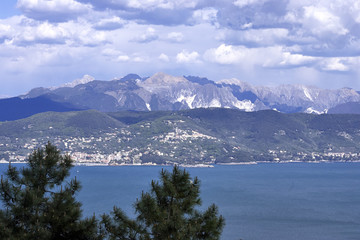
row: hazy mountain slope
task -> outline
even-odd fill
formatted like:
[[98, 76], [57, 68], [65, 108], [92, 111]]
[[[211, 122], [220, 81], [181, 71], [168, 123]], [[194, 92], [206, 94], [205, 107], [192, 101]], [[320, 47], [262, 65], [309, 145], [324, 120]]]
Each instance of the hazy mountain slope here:
[[15, 97], [15, 98], [0, 99], [0, 121], [9, 121], [28, 117], [32, 115], [37, 113], [50, 111], [61, 112], [80, 110], [80, 109], [68, 103], [64, 102], [57, 102], [52, 100], [45, 96], [40, 96], [33, 98], [23, 99]]
[[360, 102], [349, 102], [341, 104], [340, 104], [334, 107], [329, 109], [328, 112], [330, 114], [360, 114]]
[[20, 97], [24, 100], [46, 95], [52, 101], [69, 103], [77, 108], [88, 109], [94, 109], [104, 112], [113, 112], [125, 110], [148, 111], [167, 111], [214, 107], [239, 109], [246, 111], [253, 111], [271, 109], [286, 113], [304, 112], [309, 113], [326, 113], [329, 109], [341, 104], [352, 102], [360, 102], [360, 94], [352, 89], [346, 88], [334, 90], [321, 89], [316, 87], [297, 85], [284, 85], [273, 87], [253, 86], [245, 82], [235, 79], [227, 79], [215, 82], [205, 78], [191, 76], [177, 77], [162, 73], [157, 73], [150, 77], [143, 78], [135, 74], [130, 74], [122, 78], [109, 81], [104, 81], [89, 79], [82, 81], [76, 81], [70, 84], [66, 84], [62, 87], [44, 88], [37, 88], [32, 90], [27, 94]]
[[281, 112], [289, 113], [294, 112], [299, 112], [318, 113], [327, 112], [327, 110], [340, 104], [348, 102], [356, 102], [360, 101], [360, 94], [354, 90], [349, 88], [345, 88], [334, 90], [320, 89], [320, 88], [301, 85], [284, 85], [273, 87], [252, 86], [244, 82], [235, 79], [221, 80], [220, 83], [229, 86], [237, 86], [238, 90], [234, 90], [234, 95], [236, 94], [240, 95], [244, 93], [251, 94], [248, 98], [252, 98], [253, 101], [257, 99], [263, 103], [266, 106], [273, 109], [274, 108]]
[[86, 110], [88, 111], [65, 112], [62, 113], [54, 112], [39, 113], [27, 118], [14, 121], [4, 122], [0, 123], [0, 136], [23, 138], [30, 137], [34, 138], [46, 136], [78, 136], [76, 135], [84, 136], [91, 135], [100, 131], [104, 131], [111, 129], [124, 127], [124, 124], [114, 119], [108, 115], [94, 110]]

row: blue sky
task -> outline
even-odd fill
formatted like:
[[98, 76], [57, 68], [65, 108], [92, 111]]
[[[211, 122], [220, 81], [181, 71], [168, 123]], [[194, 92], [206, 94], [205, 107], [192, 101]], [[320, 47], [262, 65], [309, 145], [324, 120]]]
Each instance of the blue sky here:
[[57, 86], [78, 79], [87, 74], [97, 79], [109, 80], [123, 76], [129, 73], [136, 73], [142, 76], [149, 76], [161, 71], [175, 76], [194, 75], [205, 77], [215, 81], [228, 78], [235, 78], [257, 85], [301, 84], [329, 88], [350, 87], [360, 91], [360, 2], [355, 0], [193, 0], [19, 0], [0, 0], [0, 96], [16, 96], [36, 87], [46, 87]]

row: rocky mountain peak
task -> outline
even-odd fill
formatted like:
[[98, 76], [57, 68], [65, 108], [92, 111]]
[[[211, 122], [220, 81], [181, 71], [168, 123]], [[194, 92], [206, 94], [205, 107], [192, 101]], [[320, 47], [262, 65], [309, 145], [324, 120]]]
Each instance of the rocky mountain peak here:
[[215, 82], [219, 84], [234, 85], [238, 86], [243, 90], [252, 90], [253, 87], [251, 85], [244, 81], [240, 80], [236, 78], [233, 78], [229, 79], [223, 79], [219, 81]]
[[[113, 112], [124, 110], [152, 111], [157, 110], [177, 110], [193, 108], [207, 108], [211, 107], [228, 108], [235, 108], [248, 111], [254, 111], [266, 109], [276, 109], [281, 112], [290, 113], [298, 112], [315, 113], [324, 113], [340, 104], [352, 102], [360, 102], [360, 94], [353, 89], [345, 88], [334, 90], [323, 89], [311, 86], [295, 85], [282, 85], [274, 87], [256, 86], [234, 78], [214, 82], [203, 77], [189, 76], [179, 77], [160, 72], [148, 78], [143, 78], [135, 74], [130, 74], [116, 81], [94, 81], [93, 77], [86, 74], [83, 78], [53, 89], [45, 88], [38, 88], [21, 97], [22, 99], [46, 96], [54, 100], [67, 103], [82, 109], [96, 109], [102, 111]], [[80, 87], [75, 87], [80, 84], [84, 84]]]
[[160, 73], [157, 73], [152, 76], [144, 81], [145, 84], [167, 84], [171, 85], [181, 83], [185, 83], [189, 81], [183, 77], [180, 77], [172, 76], [162, 72], [158, 72]]
[[85, 75], [81, 78], [80, 79], [76, 79], [73, 81], [69, 83], [65, 83], [65, 84], [58, 87], [54, 87], [50, 89], [55, 89], [63, 87], [70, 87], [72, 88], [78, 85], [82, 84], [86, 84], [95, 80], [95, 78], [91, 76], [86, 74], [87, 75]]

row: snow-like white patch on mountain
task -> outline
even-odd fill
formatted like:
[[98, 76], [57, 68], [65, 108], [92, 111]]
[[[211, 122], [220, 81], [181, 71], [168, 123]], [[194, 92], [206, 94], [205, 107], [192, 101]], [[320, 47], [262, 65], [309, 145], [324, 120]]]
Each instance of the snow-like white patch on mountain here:
[[310, 93], [309, 94], [309, 90], [305, 87], [303, 89], [305, 95], [309, 100], [313, 102], [314, 101]]
[[176, 100], [178, 102], [180, 102], [185, 101], [190, 109], [193, 109], [193, 106], [192, 105], [196, 96], [196, 94], [195, 94], [191, 96], [180, 95]]
[[76, 79], [73, 81], [69, 83], [66, 83], [60, 86], [56, 87], [52, 87], [49, 89], [53, 90], [64, 87], [68, 87], [72, 88], [78, 85], [82, 84], [86, 84], [95, 80], [95, 78], [89, 75], [85, 75], [80, 79]]
[[208, 107], [212, 108], [210, 107], [222, 107], [221, 103], [220, 103], [219, 99], [212, 99], [208, 106]]
[[243, 110], [247, 112], [249, 112], [254, 111], [255, 105], [249, 100], [245, 100], [241, 101], [233, 102], [233, 105], [237, 108], [241, 110]]
[[[360, 102], [360, 94], [353, 89], [345, 88], [335, 90], [323, 89], [312, 86], [297, 85], [265, 86], [254, 86], [235, 78], [229, 79], [225, 79], [212, 83], [210, 81], [205, 84], [199, 84], [194, 76], [195, 82], [184, 77], [179, 77], [173, 76], [163, 73], [158, 73], [148, 78], [144, 78], [134, 75], [135, 85], [133, 81], [97, 81], [97, 84], [92, 84], [93, 77], [86, 75], [82, 78], [58, 87], [50, 88], [37, 88], [19, 97], [26, 98], [32, 98], [46, 94], [50, 94], [59, 95], [59, 99], [71, 99], [71, 96], [77, 95], [76, 99], [81, 100], [84, 108], [93, 108], [104, 111], [123, 109], [138, 110], [144, 111], [149, 110], [167, 110], [193, 108], [205, 108], [212, 107], [235, 108], [247, 111], [253, 111], [276, 108], [279, 112], [303, 112], [320, 114], [325, 113], [329, 109], [344, 103], [353, 102]], [[108, 102], [103, 93], [115, 98], [118, 101], [109, 109]], [[96, 91], [98, 99], [91, 100], [88, 95], [89, 91]], [[83, 88], [75, 87], [82, 83]], [[104, 101], [104, 104], [98, 104], [99, 101]], [[154, 106], [149, 104], [154, 102]], [[60, 87], [64, 88], [59, 91]]]
[[304, 112], [306, 113], [313, 114], [320, 114], [318, 115], [322, 114], [327, 113], [327, 109], [325, 109], [321, 111], [322, 110], [317, 110], [311, 107], [307, 108]]

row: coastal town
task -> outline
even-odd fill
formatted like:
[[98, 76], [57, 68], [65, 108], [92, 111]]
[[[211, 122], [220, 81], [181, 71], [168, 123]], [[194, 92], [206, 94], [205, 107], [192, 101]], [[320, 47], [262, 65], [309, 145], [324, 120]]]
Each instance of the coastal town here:
[[[101, 132], [95, 135], [77, 137], [75, 136], [64, 136], [32, 138], [27, 139], [19, 138], [2, 137], [0, 145], [1, 154], [0, 157], [0, 163], [17, 163], [26, 162], [31, 152], [47, 143], [49, 141], [59, 147], [63, 153], [70, 155], [76, 165], [166, 165], [181, 164], [194, 166], [199, 165], [209, 166], [215, 164], [241, 164], [261, 162], [316, 162], [339, 161], [360, 161], [360, 153], [356, 152], [336, 152], [332, 151], [316, 152], [293, 152], [283, 149], [268, 149], [266, 153], [262, 153], [255, 159], [244, 159], [236, 158], [236, 154], [244, 147], [234, 145], [229, 148], [222, 147], [221, 139], [192, 130], [186, 130], [182, 129], [177, 126], [182, 121], [166, 121], [165, 124], [172, 127], [170, 131], [160, 134], [155, 134], [148, 138], [143, 136], [145, 131], [134, 131], [130, 128], [114, 129], [108, 132]], [[139, 129], [151, 129], [150, 123], [139, 124]], [[226, 155], [230, 156], [224, 161], [219, 161], [220, 155]]]

